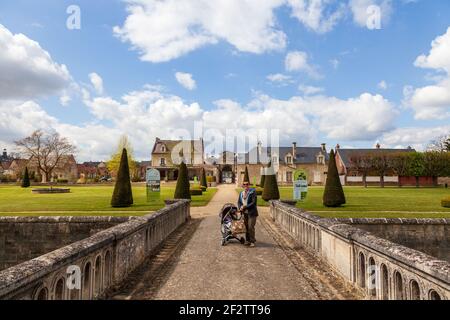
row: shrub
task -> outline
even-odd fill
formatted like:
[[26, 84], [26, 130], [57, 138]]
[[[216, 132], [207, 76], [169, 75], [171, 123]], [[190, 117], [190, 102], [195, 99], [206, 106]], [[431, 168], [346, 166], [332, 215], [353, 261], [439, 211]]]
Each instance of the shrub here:
[[256, 193], [259, 197], [260, 196], [263, 194], [264, 189], [260, 187], [256, 187], [258, 188], [255, 188]]
[[200, 185], [206, 189], [204, 190], [205, 192], [208, 185], [207, 186], [207, 182], [205, 170], [203, 167], [201, 175]]
[[68, 179], [57, 179], [57, 183], [62, 184], [67, 184], [69, 182]]
[[248, 173], [248, 168], [246, 165], [245, 169], [244, 178], [243, 182], [249, 182], [250, 184], [249, 171]]
[[213, 176], [207, 176], [206, 178], [208, 183], [212, 183], [216, 182], [216, 178]]
[[336, 164], [335, 159], [335, 155], [334, 150], [331, 150], [330, 155], [328, 171], [325, 189], [323, 197], [323, 202], [324, 206], [329, 207], [339, 207], [347, 202], [346, 201], [342, 186]]
[[191, 196], [195, 196], [202, 195], [204, 190], [202, 189], [205, 187], [198, 185], [194, 185], [190, 187], [190, 194]]
[[201, 186], [201, 190], [204, 192], [207, 191], [207, 187]]
[[267, 201], [272, 200], [278, 200], [280, 199], [280, 195], [277, 182], [277, 177], [270, 165], [272, 172], [268, 174], [265, 176], [265, 180], [264, 189], [262, 195], [263, 200]]
[[116, 207], [118, 208], [125, 207], [129, 207], [133, 204], [133, 200], [131, 184], [130, 173], [128, 163], [127, 151], [124, 147], [122, 154], [118, 172], [115, 186], [114, 191], [111, 202], [112, 207]]
[[450, 208], [450, 196], [445, 197], [444, 199], [442, 199], [441, 203], [442, 207], [449, 208]]
[[30, 182], [29, 171], [28, 173], [28, 169], [27, 167], [25, 168], [24, 177], [22, 181], [22, 188], [29, 188], [31, 184]]
[[260, 184], [258, 185], [262, 188], [264, 188], [265, 181], [265, 177], [264, 172], [263, 170], [261, 177]]
[[176, 199], [186, 199], [190, 200], [191, 198], [190, 189], [190, 185], [188, 176], [188, 172], [186, 164], [183, 161], [180, 165], [178, 178], [177, 181], [174, 197]]

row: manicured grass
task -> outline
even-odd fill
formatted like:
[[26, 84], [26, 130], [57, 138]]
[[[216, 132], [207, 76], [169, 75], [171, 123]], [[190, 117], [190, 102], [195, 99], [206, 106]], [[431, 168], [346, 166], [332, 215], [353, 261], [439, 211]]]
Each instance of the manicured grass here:
[[[450, 218], [450, 209], [441, 206], [441, 200], [446, 196], [450, 196], [450, 190], [442, 188], [395, 188], [397, 187], [382, 188], [343, 187], [347, 200], [347, 204], [340, 208], [327, 208], [323, 206], [322, 201], [324, 187], [310, 187], [306, 200], [298, 203], [297, 206], [321, 216], [328, 217], [356, 217], [413, 218]], [[280, 195], [282, 199], [293, 199], [293, 192], [292, 188], [281, 187], [280, 190]], [[258, 196], [258, 205], [265, 206], [269, 205]]]
[[[24, 189], [14, 186], [0, 186], [0, 216], [6, 216], [29, 215], [119, 215], [144, 215], [150, 212], [164, 207], [164, 200], [173, 198], [175, 186], [162, 186], [161, 195], [160, 199], [153, 202], [147, 202], [146, 187], [141, 185], [133, 185], [133, 189], [134, 205], [129, 208], [119, 208], [115, 209], [110, 206], [111, 197], [113, 192], [113, 186], [69, 186], [71, 193], [66, 194], [39, 195], [30, 193], [32, 188]], [[201, 196], [193, 196], [191, 206], [205, 206], [217, 191], [217, 188], [210, 188]]]

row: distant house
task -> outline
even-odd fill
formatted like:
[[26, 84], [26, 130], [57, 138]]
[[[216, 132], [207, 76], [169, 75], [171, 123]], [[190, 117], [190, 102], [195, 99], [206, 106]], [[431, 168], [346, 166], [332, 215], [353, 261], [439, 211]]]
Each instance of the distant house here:
[[[411, 148], [403, 149], [389, 149], [383, 148], [378, 144], [374, 149], [348, 149], [340, 148], [339, 144], [336, 147], [336, 163], [341, 179], [341, 183], [344, 185], [362, 185], [364, 182], [363, 173], [356, 163], [357, 159], [363, 156], [368, 155], [386, 154], [390, 155], [402, 153], [408, 153], [415, 152], [415, 150]], [[388, 185], [390, 184], [415, 185], [417, 180], [413, 177], [399, 177], [392, 167], [388, 167], [384, 176], [384, 183]], [[369, 185], [377, 185], [381, 183], [381, 178], [375, 169], [369, 167], [366, 178], [366, 183]], [[427, 178], [421, 178], [421, 185], [428, 185]]]
[[106, 163], [104, 162], [94, 162], [90, 161], [92, 162], [85, 162], [81, 164], [77, 164], [78, 176], [78, 178], [83, 178], [93, 180], [104, 178], [109, 176], [109, 174]]
[[187, 166], [190, 179], [195, 177], [200, 177], [201, 171], [205, 164], [204, 155], [204, 144], [203, 139], [195, 140], [162, 140], [157, 137], [152, 150], [151, 165], [150, 167], [159, 170], [161, 175], [161, 179], [169, 181], [178, 179], [178, 167], [183, 161]]
[[[66, 155], [68, 156], [63, 156], [59, 162], [58, 166], [54, 169], [52, 173], [51, 182], [55, 182], [58, 180], [66, 180], [71, 183], [77, 181], [79, 176], [78, 173], [78, 166], [75, 159], [74, 155]], [[45, 174], [38, 169], [37, 160], [33, 157], [31, 157], [27, 164], [29, 171], [31, 171], [42, 176], [42, 182], [44, 183], [49, 181], [45, 181]]]
[[236, 162], [237, 170], [237, 183], [242, 184], [246, 166], [248, 169], [251, 182], [260, 183], [262, 168], [271, 162], [277, 174], [277, 180], [280, 185], [291, 185], [293, 181], [295, 171], [302, 170], [306, 172], [309, 185], [322, 185], [326, 182], [327, 166], [329, 156], [326, 150], [326, 146], [324, 143], [319, 147], [300, 147], [294, 142], [291, 147], [265, 148], [260, 144], [249, 152], [244, 154], [238, 154]]

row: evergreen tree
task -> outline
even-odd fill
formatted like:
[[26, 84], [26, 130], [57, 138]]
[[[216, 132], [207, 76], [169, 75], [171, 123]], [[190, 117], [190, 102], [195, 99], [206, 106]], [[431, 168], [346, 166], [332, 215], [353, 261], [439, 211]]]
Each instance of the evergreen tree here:
[[202, 171], [201, 180], [201, 186], [207, 188], [208, 185], [207, 182], [205, 169], [203, 167]]
[[248, 167], [246, 165], [245, 169], [244, 180], [243, 182], [249, 182], [250, 184], [250, 180], [248, 171]]
[[190, 189], [190, 185], [189, 181], [188, 172], [186, 164], [183, 161], [180, 166], [179, 171], [176, 187], [174, 197], [176, 199], [191, 199]]
[[128, 163], [128, 159], [127, 150], [124, 148], [122, 152], [121, 159], [118, 171], [117, 176], [115, 187], [111, 202], [112, 207], [120, 208], [123, 207], [130, 207], [133, 203], [132, 189], [131, 185], [130, 172]]
[[30, 185], [30, 179], [28, 169], [29, 168], [25, 167], [24, 178], [23, 176], [22, 184], [22, 188], [26, 188], [30, 187], [31, 183]]
[[264, 188], [265, 180], [265, 174], [264, 169], [261, 175], [260, 186], [262, 188]]
[[329, 207], [339, 207], [346, 203], [345, 195], [342, 186], [336, 164], [334, 150], [331, 150], [330, 155], [328, 171], [325, 189], [323, 197], [323, 202], [324, 206]]
[[262, 196], [263, 200], [267, 201], [272, 200], [278, 200], [280, 199], [280, 195], [278, 187], [277, 178], [277, 176], [271, 164], [269, 164], [269, 167], [265, 169], [264, 188]]

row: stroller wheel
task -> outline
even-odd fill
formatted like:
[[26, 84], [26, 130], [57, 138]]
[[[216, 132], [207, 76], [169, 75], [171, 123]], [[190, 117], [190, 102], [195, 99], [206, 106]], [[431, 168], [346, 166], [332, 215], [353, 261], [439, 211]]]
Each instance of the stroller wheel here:
[[239, 240], [241, 244], [245, 244], [245, 238], [243, 237], [242, 236]]
[[221, 244], [223, 246], [227, 245], [226, 244], [226, 240], [224, 239], [222, 239]]

